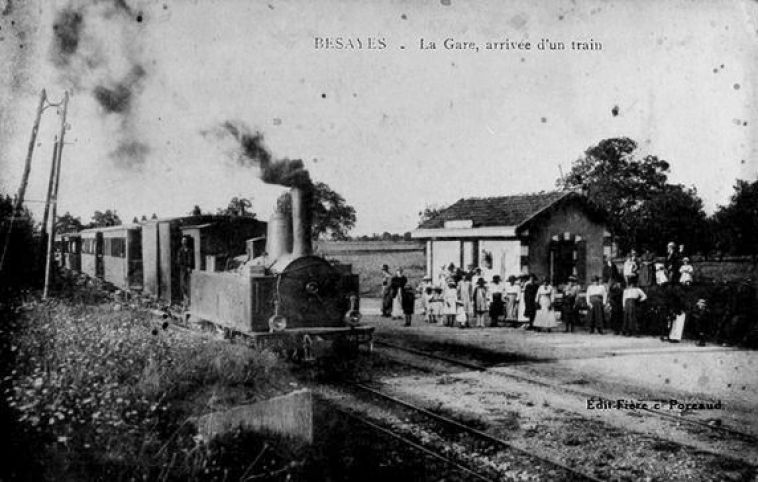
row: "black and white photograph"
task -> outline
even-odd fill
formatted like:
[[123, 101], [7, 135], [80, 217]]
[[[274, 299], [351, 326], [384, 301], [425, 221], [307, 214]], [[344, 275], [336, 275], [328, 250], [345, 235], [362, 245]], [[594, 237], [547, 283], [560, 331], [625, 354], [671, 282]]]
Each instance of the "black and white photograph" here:
[[679, 481], [758, 481], [758, 1], [741, 0], [0, 0], [0, 298], [0, 431], [4, 444], [0, 481]]

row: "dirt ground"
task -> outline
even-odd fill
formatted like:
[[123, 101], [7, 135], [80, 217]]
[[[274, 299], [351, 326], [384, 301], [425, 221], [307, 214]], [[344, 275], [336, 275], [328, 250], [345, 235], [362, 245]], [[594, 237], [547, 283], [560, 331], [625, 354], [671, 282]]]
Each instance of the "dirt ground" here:
[[[376, 327], [376, 339], [490, 366], [487, 371], [450, 370], [383, 377], [384, 386], [396, 395], [434, 408], [481, 419], [493, 430], [517, 444], [579, 465], [600, 467], [608, 463], [616, 469], [634, 465], [634, 460], [679, 467], [667, 476], [700, 477], [705, 469], [691, 454], [710, 454], [717, 463], [758, 465], [758, 446], [753, 439], [709, 427], [719, 426], [758, 436], [758, 352], [719, 346], [697, 347], [690, 341], [674, 344], [647, 337], [629, 338], [608, 334], [564, 333], [562, 326], [550, 333], [537, 333], [517, 328], [458, 329], [426, 325], [417, 316], [412, 327], [402, 327], [400, 321], [365, 315], [364, 322]], [[383, 355], [418, 364], [420, 358], [380, 345]], [[658, 408], [662, 415], [638, 409], [616, 408], [618, 399], [627, 404], [644, 403], [651, 408]], [[672, 400], [687, 403], [721, 403], [709, 409], [672, 404]], [[596, 408], [599, 398], [612, 401], [612, 408]], [[629, 472], [630, 479], [645, 478], [648, 469], [639, 473]], [[736, 470], [732, 477], [742, 480], [746, 472]], [[363, 304], [363, 312], [372, 310], [371, 302]], [[698, 426], [687, 420], [700, 421]]]

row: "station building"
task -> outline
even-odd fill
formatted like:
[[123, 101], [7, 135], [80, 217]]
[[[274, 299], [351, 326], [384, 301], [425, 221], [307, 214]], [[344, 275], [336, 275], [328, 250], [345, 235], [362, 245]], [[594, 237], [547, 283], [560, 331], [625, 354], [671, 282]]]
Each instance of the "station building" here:
[[497, 274], [504, 279], [511, 275], [535, 273], [541, 280], [548, 276], [554, 285], [566, 282], [570, 275], [576, 276], [581, 284], [587, 284], [593, 276], [602, 274], [603, 255], [616, 255], [604, 215], [591, 206], [584, 195], [573, 191], [554, 191], [498, 197], [461, 199], [420, 225], [412, 234], [413, 238], [425, 241], [426, 271], [434, 281], [438, 280], [443, 268], [451, 263], [466, 270], [469, 266], [480, 267], [487, 279]]

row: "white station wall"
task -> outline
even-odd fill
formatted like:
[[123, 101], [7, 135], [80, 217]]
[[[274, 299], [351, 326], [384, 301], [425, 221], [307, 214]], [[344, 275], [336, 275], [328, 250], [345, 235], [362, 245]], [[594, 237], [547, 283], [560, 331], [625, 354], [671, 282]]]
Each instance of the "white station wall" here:
[[[478, 253], [479, 265], [486, 280], [490, 281], [493, 275], [498, 274], [505, 280], [510, 275], [518, 276], [521, 272], [521, 245], [519, 240], [478, 240]], [[474, 241], [451, 241], [434, 240], [427, 243], [427, 267], [434, 283], [438, 283], [442, 272], [450, 263], [465, 270], [474, 260]], [[492, 261], [492, 268], [488, 270], [485, 264], [485, 254], [490, 254]], [[463, 254], [463, 266], [460, 266], [461, 260], [461, 254]]]
[[[519, 240], [481, 240], [479, 243], [479, 264], [487, 281], [491, 280], [492, 276], [499, 275], [504, 280], [511, 275], [518, 276], [521, 272], [521, 245]], [[486, 260], [488, 256], [492, 259], [491, 271], [487, 271]]]

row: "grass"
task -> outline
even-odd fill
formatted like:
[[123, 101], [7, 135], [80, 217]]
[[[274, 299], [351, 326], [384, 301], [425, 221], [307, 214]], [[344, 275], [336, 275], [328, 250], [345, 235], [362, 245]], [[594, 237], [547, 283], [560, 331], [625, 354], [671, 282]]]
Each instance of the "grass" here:
[[20, 478], [60, 480], [97, 480], [105, 478], [159, 480], [187, 480], [206, 479], [212, 463], [218, 455], [215, 446], [197, 437], [188, 417], [242, 401], [261, 399], [280, 392], [292, 378], [284, 364], [270, 351], [230, 343], [176, 330], [160, 330], [146, 312], [129, 309], [114, 310], [115, 306], [84, 287], [71, 300], [27, 303], [20, 312], [7, 317], [2, 334], [3, 352], [7, 354], [2, 375], [4, 422], [11, 425], [19, 452], [26, 451], [34, 455], [11, 469]]

